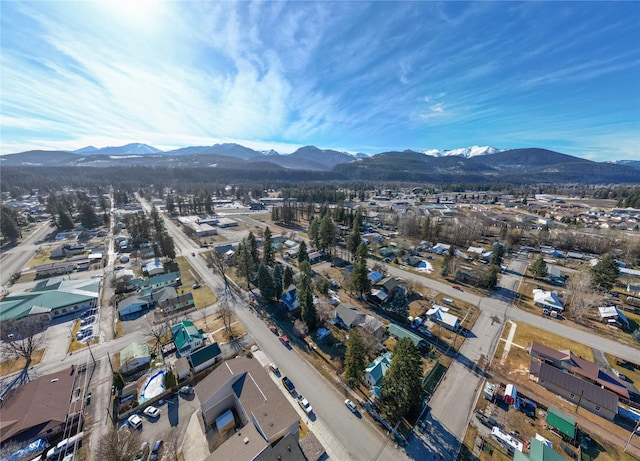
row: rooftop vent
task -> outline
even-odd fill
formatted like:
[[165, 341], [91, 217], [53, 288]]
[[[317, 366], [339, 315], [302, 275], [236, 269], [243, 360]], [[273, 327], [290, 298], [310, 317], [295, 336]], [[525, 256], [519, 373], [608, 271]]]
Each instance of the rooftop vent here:
[[249, 443], [249, 438], [247, 437], [246, 436], [243, 440], [243, 442], [245, 445]]

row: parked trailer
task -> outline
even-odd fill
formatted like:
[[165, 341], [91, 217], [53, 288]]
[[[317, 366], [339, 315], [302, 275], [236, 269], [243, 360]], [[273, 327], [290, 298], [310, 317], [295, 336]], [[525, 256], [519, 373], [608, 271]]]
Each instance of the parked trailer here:
[[499, 427], [495, 426], [492, 429], [492, 437], [502, 445], [507, 452], [511, 455], [513, 455], [514, 451], [517, 450], [521, 452], [523, 451], [523, 443], [500, 429]]

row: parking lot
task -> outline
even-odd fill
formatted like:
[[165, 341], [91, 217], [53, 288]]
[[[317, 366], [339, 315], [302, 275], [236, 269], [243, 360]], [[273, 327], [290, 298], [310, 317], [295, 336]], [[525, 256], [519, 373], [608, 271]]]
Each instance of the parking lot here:
[[[154, 405], [160, 412], [159, 416], [154, 418], [144, 414], [144, 407], [136, 412], [142, 420], [142, 425], [140, 429], [128, 429], [131, 430], [139, 430], [141, 437], [141, 443], [148, 442], [151, 447], [156, 440], [163, 440], [165, 445], [164, 450], [168, 449], [166, 446], [172, 435], [172, 429], [177, 428], [178, 441], [181, 441], [185, 435], [185, 431], [190, 427], [189, 422], [192, 416], [198, 411], [200, 404], [195, 394], [189, 395], [184, 395], [173, 395], [167, 399], [160, 405], [156, 404]], [[119, 427], [127, 424], [127, 420], [120, 420]], [[202, 436], [203, 444], [207, 443]]]

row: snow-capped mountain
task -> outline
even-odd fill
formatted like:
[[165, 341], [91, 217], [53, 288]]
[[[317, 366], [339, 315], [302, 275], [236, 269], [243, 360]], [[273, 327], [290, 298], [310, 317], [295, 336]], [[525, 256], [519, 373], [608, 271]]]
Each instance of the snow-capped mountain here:
[[454, 156], [459, 156], [467, 158], [497, 153], [502, 151], [502, 149], [497, 149], [493, 147], [489, 146], [471, 146], [471, 147], [448, 150], [433, 149], [427, 150], [423, 152], [424, 154], [437, 157]]
[[266, 156], [276, 156], [280, 155], [278, 152], [272, 149], [268, 150], [261, 151], [262, 154]]
[[86, 155], [140, 155], [161, 153], [161, 150], [143, 143], [133, 143], [122, 146], [112, 146], [100, 148], [97, 148], [90, 146], [76, 150], [74, 153]]

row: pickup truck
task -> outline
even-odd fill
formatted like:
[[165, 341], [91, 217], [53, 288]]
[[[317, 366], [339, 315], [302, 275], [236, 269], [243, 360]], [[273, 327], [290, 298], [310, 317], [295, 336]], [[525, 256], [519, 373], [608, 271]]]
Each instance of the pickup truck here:
[[287, 377], [286, 376], [282, 378], [282, 380], [283, 384], [290, 394], [293, 394], [295, 387], [291, 380]]

